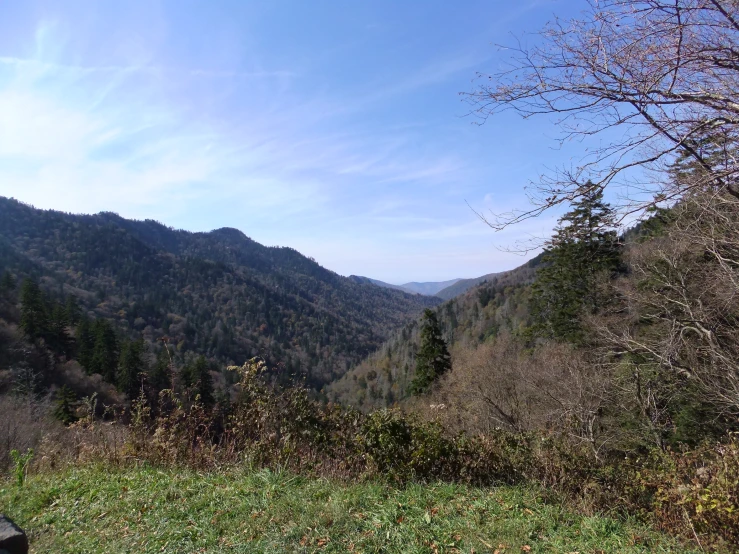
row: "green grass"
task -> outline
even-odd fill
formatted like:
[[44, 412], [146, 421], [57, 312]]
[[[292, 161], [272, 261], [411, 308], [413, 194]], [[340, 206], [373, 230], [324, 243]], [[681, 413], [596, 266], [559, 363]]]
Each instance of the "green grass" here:
[[409, 553], [462, 552], [530, 552], [585, 553], [686, 552], [674, 542], [634, 522], [600, 517], [584, 517], [543, 502], [534, 490], [514, 486], [485, 489], [450, 484], [412, 485], [402, 488], [376, 483], [350, 485], [265, 471], [227, 470], [202, 474], [187, 470], [83, 468], [30, 476], [22, 488], [8, 480], [0, 482], [0, 509], [28, 531], [33, 552], [83, 553], [298, 552], [388, 552]]

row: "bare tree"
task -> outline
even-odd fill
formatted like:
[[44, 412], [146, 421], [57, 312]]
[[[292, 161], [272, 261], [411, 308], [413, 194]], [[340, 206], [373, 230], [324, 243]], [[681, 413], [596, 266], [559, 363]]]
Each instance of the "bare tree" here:
[[530, 353], [512, 337], [502, 335], [493, 341], [457, 352], [454, 361], [454, 370], [443, 379], [443, 384], [433, 401], [443, 403], [444, 411], [432, 415], [442, 418], [449, 425], [468, 432], [488, 433], [497, 428], [520, 432], [545, 429], [566, 434], [576, 441], [587, 445], [597, 458], [602, 448], [611, 441], [611, 433], [601, 425], [602, 408], [608, 403], [609, 391], [608, 376], [584, 352], [562, 343], [546, 343]]
[[[739, 415], [739, 235], [739, 199], [725, 192], [703, 192], [687, 198], [673, 209], [675, 219], [666, 235], [654, 238], [631, 249], [628, 259], [633, 274], [615, 285], [623, 301], [617, 314], [610, 318], [605, 318], [598, 327], [604, 343], [616, 360], [634, 360], [635, 377], [643, 367], [694, 384], [701, 392], [704, 401], [713, 406], [717, 414], [732, 417]], [[644, 413], [656, 425], [661, 417], [649, 388], [640, 385], [635, 390]]]
[[[538, 215], [548, 208], [581, 197], [590, 187], [628, 185], [633, 187], [620, 207], [623, 214], [639, 212], [657, 204], [674, 202], [693, 189], [725, 191], [739, 199], [739, 168], [734, 154], [739, 134], [739, 0], [589, 0], [589, 8], [582, 18], [570, 21], [554, 20], [539, 33], [539, 45], [510, 47], [511, 59], [506, 69], [491, 75], [480, 74], [477, 89], [464, 95], [482, 121], [503, 110], [513, 110], [526, 118], [540, 114], [554, 114], [563, 133], [561, 141], [598, 137], [605, 145], [592, 149], [576, 167], [561, 168], [542, 178], [531, 195], [533, 208], [485, 219], [495, 230]], [[635, 180], [635, 168], [663, 169], [681, 156], [700, 169], [701, 179], [640, 183]], [[705, 149], [706, 140], [722, 144], [730, 155], [716, 156], [716, 148]]]

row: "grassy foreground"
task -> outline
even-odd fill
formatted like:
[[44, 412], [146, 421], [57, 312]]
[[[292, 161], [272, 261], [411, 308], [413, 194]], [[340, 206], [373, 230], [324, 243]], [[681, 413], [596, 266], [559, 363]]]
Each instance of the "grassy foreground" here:
[[84, 468], [31, 476], [22, 488], [9, 481], [0, 481], [0, 511], [9, 515], [29, 533], [33, 552], [78, 553], [303, 552], [493, 553], [534, 552], [581, 553], [686, 552], [684, 547], [633, 522], [623, 522], [603, 517], [584, 517], [542, 502], [534, 490], [517, 487], [483, 489], [450, 484], [410, 485], [402, 489], [375, 483], [349, 485], [265, 471], [229, 470], [202, 474], [186, 470]]

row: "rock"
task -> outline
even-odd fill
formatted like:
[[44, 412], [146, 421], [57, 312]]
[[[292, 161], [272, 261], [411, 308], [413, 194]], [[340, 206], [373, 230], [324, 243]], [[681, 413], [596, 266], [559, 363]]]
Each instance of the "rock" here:
[[29, 546], [27, 537], [24, 531], [19, 527], [9, 518], [0, 513], [0, 553], [7, 552], [7, 554], [27, 554]]

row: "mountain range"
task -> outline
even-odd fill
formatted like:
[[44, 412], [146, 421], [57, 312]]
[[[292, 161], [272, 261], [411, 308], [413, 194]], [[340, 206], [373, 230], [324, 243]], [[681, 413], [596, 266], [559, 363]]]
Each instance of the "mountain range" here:
[[351, 275], [349, 278], [359, 283], [370, 283], [380, 287], [394, 289], [412, 293], [438, 297], [444, 300], [448, 300], [462, 294], [471, 288], [500, 274], [501, 273], [490, 273], [477, 278], [463, 279], [459, 278], [446, 281], [436, 282], [411, 282], [400, 285], [395, 285], [367, 277]]
[[152, 220], [133, 221], [108, 212], [91, 215], [77, 215], [37, 209], [12, 199], [0, 197], [0, 273], [7, 270], [19, 277], [34, 277], [50, 297], [60, 300], [72, 294], [90, 317], [108, 319], [122, 336], [141, 337], [151, 345], [165, 335], [181, 357], [199, 353], [218, 363], [240, 363], [259, 354], [286, 377], [300, 372], [315, 389], [335, 379], [379, 347], [398, 328], [417, 317], [425, 308], [439, 305], [441, 299], [378, 286], [336, 274], [288, 247], [265, 247], [233, 228], [223, 228], [202, 234], [176, 230]]
[[460, 279], [455, 279], [439, 282], [411, 282], [400, 285], [395, 285], [367, 277], [352, 275], [349, 278], [359, 283], [369, 283], [381, 287], [404, 291], [413, 294], [418, 294], [430, 296], [435, 296], [444, 289], [462, 280]]
[[[502, 333], [516, 332], [528, 325], [529, 316], [527, 302], [531, 284], [542, 259], [542, 254], [512, 270], [483, 276], [473, 279], [460, 280], [437, 293], [437, 298], [445, 294], [451, 297], [434, 309], [436, 313], [443, 336], [452, 352], [467, 346], [474, 347]], [[408, 390], [415, 366], [415, 357], [420, 345], [420, 327], [418, 319], [414, 319], [399, 329], [373, 353], [342, 376], [328, 385], [325, 390], [327, 397], [333, 401], [366, 410], [391, 406], [398, 401], [408, 397]]]

